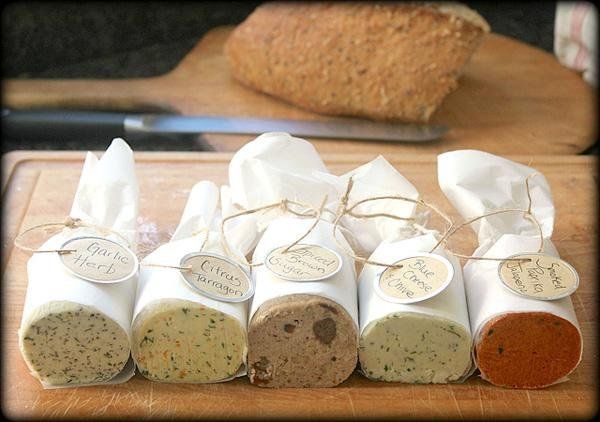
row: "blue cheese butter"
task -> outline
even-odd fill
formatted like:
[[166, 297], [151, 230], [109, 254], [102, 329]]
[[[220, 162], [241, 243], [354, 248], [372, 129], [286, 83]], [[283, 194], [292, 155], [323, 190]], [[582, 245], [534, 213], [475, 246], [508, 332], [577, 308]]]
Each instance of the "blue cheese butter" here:
[[[365, 265], [359, 277], [359, 300], [360, 322], [359, 359], [362, 371], [369, 378], [382, 381], [412, 383], [444, 383], [461, 381], [469, 375], [472, 368], [471, 348], [472, 342], [461, 268], [457, 259], [438, 247], [432, 254], [438, 255], [452, 267], [448, 274], [452, 276], [448, 284], [434, 295], [413, 303], [400, 303], [377, 289], [386, 267], [374, 265]], [[406, 257], [432, 255], [428, 252], [438, 243], [432, 233], [408, 239], [382, 244], [372, 253], [370, 260], [391, 265], [402, 260], [407, 265]], [[400, 278], [417, 275], [417, 270], [412, 273], [400, 272], [394, 276]], [[432, 266], [426, 272], [420, 271], [418, 277], [426, 280], [426, 275], [435, 270]]]
[[445, 383], [459, 380], [469, 369], [471, 365], [470, 353], [471, 337], [468, 330], [452, 321], [441, 318], [408, 312], [396, 312], [372, 322], [364, 329], [360, 338], [359, 357], [363, 373], [371, 379], [409, 383]]

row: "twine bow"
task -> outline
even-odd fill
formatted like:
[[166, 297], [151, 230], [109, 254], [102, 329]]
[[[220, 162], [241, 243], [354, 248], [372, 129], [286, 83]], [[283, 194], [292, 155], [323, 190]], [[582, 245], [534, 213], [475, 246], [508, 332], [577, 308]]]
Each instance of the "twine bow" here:
[[405, 217], [387, 213], [373, 213], [369, 214], [359, 213], [355, 211], [358, 206], [368, 202], [387, 199], [404, 201], [414, 203], [429, 209], [441, 216], [449, 225], [445, 233], [449, 231], [453, 224], [451, 219], [437, 208], [421, 199], [415, 199], [397, 195], [390, 195], [370, 197], [358, 201], [350, 206], [348, 205], [350, 194], [354, 184], [353, 178], [349, 177], [345, 192], [341, 198], [336, 217], [334, 221], [332, 231], [335, 242], [344, 252], [355, 260], [366, 264], [386, 267], [391, 268], [402, 268], [402, 264], [386, 264], [356, 255], [353, 251], [348, 251], [339, 241], [337, 237], [337, 232], [342, 218], [347, 215], [359, 219], [364, 219], [382, 217], [405, 221], [415, 221], [414, 217]]

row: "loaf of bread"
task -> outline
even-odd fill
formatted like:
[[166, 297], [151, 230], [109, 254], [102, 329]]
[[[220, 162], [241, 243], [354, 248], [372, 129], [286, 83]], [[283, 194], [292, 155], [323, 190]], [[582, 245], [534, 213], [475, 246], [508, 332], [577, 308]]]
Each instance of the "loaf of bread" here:
[[381, 120], [395, 120], [411, 122], [425, 122], [430, 118], [446, 96], [458, 86], [457, 80], [463, 68], [479, 45], [489, 26], [479, 14], [463, 5], [455, 3], [421, 3], [321, 2], [307, 3], [286, 2], [261, 4], [243, 23], [237, 27], [226, 42], [225, 49], [232, 75], [244, 85], [279, 98], [298, 106], [322, 114], [359, 116]]

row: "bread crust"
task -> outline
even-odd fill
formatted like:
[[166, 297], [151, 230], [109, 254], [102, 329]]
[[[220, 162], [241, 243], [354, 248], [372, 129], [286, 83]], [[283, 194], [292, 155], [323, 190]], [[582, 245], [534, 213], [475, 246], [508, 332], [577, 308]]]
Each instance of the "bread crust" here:
[[481, 16], [464, 6], [408, 3], [375, 3], [367, 2], [291, 3], [267, 3], [259, 7], [240, 25], [236, 28], [226, 42], [225, 49], [232, 75], [244, 85], [287, 101], [298, 106], [321, 114], [358, 116], [381, 120], [397, 120], [411, 122], [427, 122], [445, 97], [457, 87], [457, 78], [489, 28]]

